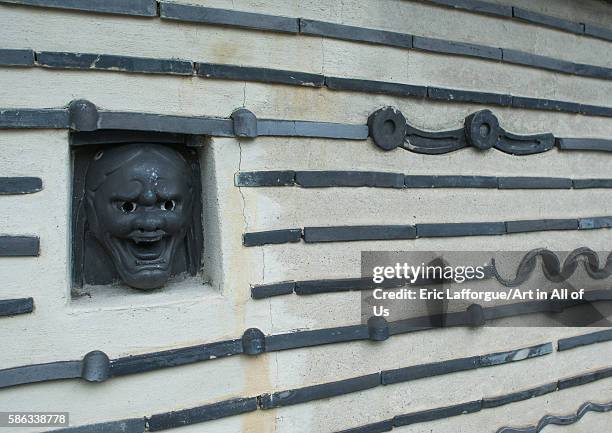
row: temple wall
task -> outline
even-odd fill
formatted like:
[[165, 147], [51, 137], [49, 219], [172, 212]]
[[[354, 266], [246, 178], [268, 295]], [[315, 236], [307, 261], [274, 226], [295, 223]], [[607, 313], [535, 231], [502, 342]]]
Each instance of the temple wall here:
[[[532, 232], [509, 235], [243, 246], [243, 233], [318, 226], [381, 225], [574, 218], [612, 215], [612, 189], [536, 190], [249, 187], [235, 186], [235, 174], [242, 171], [297, 170], [377, 171], [421, 175], [524, 176], [611, 179], [612, 155], [605, 152], [552, 150], [536, 155], [519, 156], [470, 148], [442, 155], [422, 155], [400, 148], [385, 153], [371, 140], [300, 137], [210, 137], [199, 151], [204, 185], [204, 263], [202, 273], [150, 293], [114, 286], [77, 299], [71, 295], [71, 158], [68, 129], [0, 129], [0, 176], [38, 176], [44, 189], [36, 194], [0, 196], [0, 234], [40, 237], [38, 257], [0, 257], [0, 299], [34, 297], [35, 307], [31, 314], [0, 318], [0, 369], [81, 358], [90, 350], [103, 350], [111, 359], [237, 338], [253, 326], [267, 335], [360, 324], [360, 291], [301, 296], [293, 294], [257, 300], [251, 298], [251, 287], [279, 282], [360, 277], [361, 251], [478, 250], [526, 251], [540, 247], [563, 252], [586, 246], [596, 251], [610, 251], [612, 229]], [[29, 411], [69, 411], [74, 426], [141, 417], [356, 377], [395, 368], [517, 349], [552, 342], [552, 354], [521, 362], [432, 377], [274, 409], [261, 410], [169, 430], [184, 433], [328, 433], [385, 420], [395, 416], [519, 391], [611, 366], [612, 341], [559, 353], [555, 344], [561, 339], [598, 330], [583, 328], [459, 327], [398, 335], [381, 342], [356, 341], [214, 360], [110, 379], [101, 384], [64, 380], [0, 389], [0, 409]], [[322, 37], [144, 17], [0, 3], [0, 48], [174, 59], [304, 72], [328, 76], [496, 93], [612, 108], [612, 73], [605, 79], [486, 59]], [[385, 105], [398, 108], [413, 127], [437, 131], [462, 128], [465, 117], [478, 110], [491, 109], [505, 130], [520, 134], [552, 133], [556, 136], [612, 140], [612, 115], [594, 115], [306, 86], [112, 70], [3, 66], [0, 60], [0, 110], [60, 108], [77, 99], [87, 99], [103, 110], [187, 116], [228, 117], [237, 108], [246, 107], [260, 119], [288, 119], [365, 125], [370, 114]], [[612, 69], [612, 41], [508, 18], [410, 0], [283, 1], [253, 0], [190, 0], [195, 5], [280, 16], [312, 19], [525, 52], [564, 61]], [[545, 414], [573, 414], [583, 402], [612, 402], [611, 378], [472, 414], [394, 428], [399, 432], [492, 432], [504, 426], [534, 425]], [[510, 4], [565, 20], [596, 25], [612, 33], [612, 5], [602, 1], [514, 1]], [[591, 413], [575, 426], [547, 428], [546, 432], [607, 431], [611, 415]], [[492, 4], [508, 6], [512, 0], [487, 0]], [[20, 428], [23, 433], [43, 431], [39, 428]]]

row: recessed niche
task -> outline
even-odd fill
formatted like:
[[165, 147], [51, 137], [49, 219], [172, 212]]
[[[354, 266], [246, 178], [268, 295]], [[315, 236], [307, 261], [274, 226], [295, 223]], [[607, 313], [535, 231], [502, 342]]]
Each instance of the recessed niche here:
[[93, 132], [79, 132], [71, 134], [72, 164], [72, 296], [133, 294], [172, 290], [190, 286], [181, 282], [189, 278], [199, 278], [198, 285], [207, 278], [202, 274], [203, 237], [202, 206], [203, 199], [199, 144], [203, 139], [187, 135], [130, 131], [101, 130]]

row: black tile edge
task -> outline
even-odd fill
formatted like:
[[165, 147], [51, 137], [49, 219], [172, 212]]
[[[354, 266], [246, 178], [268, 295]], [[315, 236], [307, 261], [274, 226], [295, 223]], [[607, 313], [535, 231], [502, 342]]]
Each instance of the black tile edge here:
[[504, 427], [499, 429], [496, 433], [523, 433], [527, 432], [532, 433], [540, 433], [546, 426], [551, 425], [567, 426], [579, 422], [585, 414], [592, 411], [602, 413], [612, 410], [612, 402], [606, 403], [600, 403], [586, 402], [580, 406], [575, 414], [567, 415], [546, 415], [540, 419], [536, 425], [532, 426], [515, 428], [513, 427]]
[[512, 102], [511, 106], [515, 108], [531, 109], [549, 111], [555, 111], [569, 113], [578, 113], [591, 114], [592, 109], [588, 109], [578, 103], [556, 100], [538, 98], [526, 97], [512, 96]]
[[283, 229], [281, 230], [276, 230], [256, 232], [251, 232], [243, 234], [243, 245], [246, 247], [267, 245], [270, 244], [279, 244], [299, 242], [302, 237], [302, 229]]
[[33, 50], [21, 49], [0, 49], [0, 66], [9, 66], [32, 67], [35, 65], [35, 56]]
[[258, 136], [280, 136], [313, 137], [358, 140], [364, 140], [368, 138], [368, 125], [345, 124], [326, 122], [286, 120], [260, 119], [257, 123], [257, 132]]
[[382, 433], [391, 431], [393, 427], [393, 419], [387, 420], [349, 429], [336, 432], [339, 433]]
[[70, 427], [62, 429], [53, 430], [54, 433], [144, 433], [146, 430], [145, 418], [134, 418], [132, 419], [123, 419], [125, 420], [107, 422], [96, 424], [91, 424], [87, 425]]
[[308, 35], [322, 36], [337, 39], [370, 43], [411, 49], [413, 46], [412, 40], [413, 36], [409, 34], [352, 26], [314, 20], [300, 18], [300, 33]]
[[491, 188], [495, 189], [498, 188], [498, 181], [496, 177], [490, 176], [465, 176], [443, 175], [406, 175], [404, 179], [406, 188]]
[[600, 216], [602, 217], [581, 218], [578, 220], [579, 224], [579, 230], [599, 229], [608, 228], [612, 228], [612, 216]]
[[479, 363], [480, 367], [492, 366], [524, 360], [547, 355], [553, 353], [553, 346], [551, 342], [549, 342], [525, 348], [513, 350], [490, 354], [480, 356]]
[[37, 364], [10, 368], [0, 370], [0, 389], [30, 383], [37, 383], [65, 379], [81, 378], [83, 369], [83, 361], [58, 361], [42, 364]]
[[601, 188], [612, 188], [612, 179], [573, 179], [573, 188], [576, 189]]
[[612, 152], [612, 140], [604, 139], [575, 138], [556, 138], [556, 143], [558, 147], [562, 150], [584, 150], [601, 151]]
[[612, 368], [605, 368], [599, 370], [579, 375], [564, 379], [558, 380], [558, 389], [561, 390], [573, 387], [582, 385], [604, 379], [612, 377]]
[[140, 355], [128, 356], [116, 359], [110, 361], [110, 376], [115, 377], [189, 364], [196, 362], [204, 361], [241, 354], [244, 352], [240, 338], [235, 340], [228, 340], [164, 351], [148, 353]]
[[585, 26], [585, 34], [589, 36], [609, 41], [612, 41], [612, 30], [600, 27], [586, 23]]
[[43, 67], [52, 68], [90, 70], [103, 70], [118, 71], [132, 73], [146, 73], [159, 74], [182, 75], [190, 76], [194, 74], [194, 69], [192, 61], [173, 59], [162, 59], [87, 53], [57, 52], [42, 51], [37, 53], [37, 64]]
[[427, 377], [442, 375], [485, 367], [530, 359], [536, 357], [543, 356], [552, 353], [552, 343], [545, 343], [538, 345], [509, 351], [449, 360], [445, 361], [413, 366], [392, 370], [386, 370], [381, 373], [381, 382], [385, 385], [414, 380]]
[[139, 16], [152, 17], [157, 16], [157, 2], [154, 0], [132, 0], [128, 1], [122, 0], [1, 0], [0, 3], [4, 3], [52, 8], [76, 10], [90, 12], [115, 14]]
[[404, 188], [404, 175], [399, 173], [378, 172], [356, 171], [295, 171], [295, 183], [300, 186], [310, 188], [333, 187], [371, 187], [400, 188]]
[[262, 409], [270, 409], [313, 401], [370, 389], [380, 385], [380, 373], [376, 373], [367, 375], [338, 381], [295, 389], [276, 392], [271, 394], [264, 394], [259, 397], [259, 404]]
[[562, 339], [558, 340], [558, 351], [568, 350], [587, 345], [610, 341], [612, 341], [612, 330], [604, 330], [572, 337]]
[[499, 189], [570, 189], [574, 186], [572, 180], [568, 178], [556, 178], [534, 177], [498, 177]]
[[502, 49], [493, 47], [476, 44], [452, 41], [448, 40], [431, 38], [418, 36], [413, 36], [413, 46], [415, 49], [437, 53], [468, 56], [482, 58], [492, 60], [502, 60]]
[[293, 186], [295, 183], [295, 171], [258, 171], [256, 172], [238, 172], [235, 176], [235, 186], [242, 187], [261, 187], [284, 186]]
[[293, 280], [288, 282], [283, 282], [271, 284], [262, 285], [258, 285], [251, 287], [251, 295], [252, 299], [263, 299], [271, 297], [290, 294], [294, 293], [295, 288], [296, 284]]
[[506, 233], [505, 223], [501, 222], [478, 222], [476, 223], [430, 223], [418, 224], [416, 225], [417, 237], [444, 237], [467, 236], [501, 235]]
[[26, 194], [35, 193], [41, 191], [43, 188], [41, 179], [37, 177], [0, 177], [0, 195], [5, 195]]
[[145, 113], [113, 112], [100, 111], [97, 116], [92, 129], [83, 129], [84, 125], [79, 119], [71, 118], [71, 129], [78, 131], [87, 131], [101, 129], [105, 129], [147, 131], [184, 134], [207, 135], [226, 137], [231, 137], [235, 136], [231, 119], [206, 117], [192, 117], [169, 115], [162, 115]]
[[520, 65], [527, 66], [575, 75], [596, 78], [608, 79], [612, 78], [612, 69], [600, 66], [581, 64], [549, 57], [537, 55], [515, 50], [507, 49], [503, 49], [503, 61], [509, 63]]
[[0, 236], [0, 257], [33, 257], [39, 255], [40, 245], [39, 237], [23, 236]]
[[67, 129], [69, 126], [69, 117], [67, 109], [0, 109], [0, 129], [23, 129], [27, 128], [34, 129]]
[[444, 375], [452, 373], [470, 370], [479, 368], [479, 362], [480, 356], [474, 356], [463, 358], [418, 365], [390, 370], [381, 371], [381, 381], [383, 385], [387, 385], [392, 384], [415, 380], [422, 378]]
[[148, 431], [159, 431], [204, 422], [255, 411], [258, 407], [256, 396], [251, 398], [239, 398], [188, 409], [160, 414], [156, 414], [146, 418]]
[[398, 427], [447, 418], [464, 414], [472, 413], [480, 411], [482, 407], [482, 400], [478, 400], [445, 407], [437, 408], [395, 416], [393, 419], [393, 426]]
[[345, 278], [343, 279], [326, 279], [312, 280], [296, 281], [295, 289], [295, 293], [299, 295], [306, 295], [324, 293], [358, 290], [366, 290], [375, 288], [377, 285], [373, 282], [371, 278]]
[[464, 10], [477, 13], [506, 17], [512, 17], [512, 7], [507, 5], [496, 4], [480, 0], [423, 0], [424, 2], [441, 6]]
[[606, 117], [612, 117], [612, 107], [596, 106], [597, 105], [580, 104], [580, 113], [586, 115]]
[[423, 97], [427, 97], [427, 87], [415, 85], [378, 81], [337, 77], [331, 77], [325, 76], [325, 86], [330, 89], [344, 91], [352, 91], [368, 93], [390, 94], [400, 96]]
[[244, 28], [287, 33], [298, 33], [300, 29], [299, 26], [299, 18], [293, 18], [263, 14], [222, 9], [160, 1], [160, 17], [164, 19], [220, 25], [225, 25]]
[[540, 220], [532, 220], [510, 221], [506, 222], [506, 229], [508, 234], [517, 233], [564, 230], [578, 230], [579, 224], [577, 219], [544, 219]]
[[427, 87], [428, 98], [438, 100], [452, 102], [465, 102], [490, 104], [507, 107], [512, 106], [512, 102], [514, 97], [508, 94], [503, 94], [455, 89], [432, 87]]
[[305, 331], [289, 332], [290, 333], [272, 335], [265, 337], [265, 343], [266, 351], [276, 351], [287, 350], [297, 348], [302, 348], [335, 343], [363, 340], [370, 339], [367, 325], [352, 325], [342, 327], [328, 328]]
[[324, 85], [325, 80], [324, 75], [292, 71], [253, 67], [247, 67], [223, 64], [201, 63], [196, 63], [197, 76], [208, 78], [258, 82], [278, 84], [297, 85], [301, 86], [320, 87]]
[[535, 397], [541, 396], [549, 393], [557, 391], [557, 382], [554, 382], [546, 384], [526, 390], [523, 390], [508, 394], [494, 397], [485, 397], [482, 401], [482, 408], [486, 409], [499, 407], [508, 404], [529, 399]]
[[304, 228], [304, 241], [308, 243], [319, 242], [357, 241], [368, 240], [391, 240], [412, 239], [416, 239], [416, 230], [414, 226], [410, 225], [379, 225], [381, 226], [372, 225], [370, 226], [349, 226], [315, 227], [308, 227]]
[[516, 7], [513, 7], [513, 17], [530, 23], [537, 24], [581, 35], [584, 34], [584, 28], [582, 24], [543, 14]]
[[0, 317], [5, 316], [9, 316], [16, 315], [25, 314], [33, 312], [34, 304], [33, 298], [22, 298], [20, 299], [14, 299], [0, 300]]

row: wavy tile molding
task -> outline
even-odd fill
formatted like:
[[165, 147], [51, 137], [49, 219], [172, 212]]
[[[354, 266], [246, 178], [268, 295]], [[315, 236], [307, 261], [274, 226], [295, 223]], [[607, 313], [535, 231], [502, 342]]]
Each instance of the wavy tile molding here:
[[500, 126], [498, 119], [490, 110], [482, 110], [465, 117], [464, 128], [456, 130], [437, 132], [431, 132], [418, 129], [410, 125], [400, 111], [391, 107], [387, 107], [378, 110], [369, 116], [368, 122], [370, 135], [377, 146], [384, 150], [391, 150], [399, 147], [416, 153], [434, 155], [447, 153], [470, 147], [483, 151], [493, 148], [512, 155], [527, 155], [545, 152], [551, 149], [556, 145], [561, 150], [601, 150], [612, 151], [612, 140], [580, 140], [561, 138], [556, 138], [550, 133], [527, 135], [520, 135], [508, 132]]
[[582, 405], [575, 414], [567, 415], [545, 415], [536, 425], [525, 427], [504, 427], [499, 429], [496, 433], [540, 433], [547, 425], [555, 425], [564, 426], [574, 424], [580, 421], [584, 415], [591, 411], [602, 413], [612, 410], [612, 402], [606, 403], [599, 403], [587, 402]]

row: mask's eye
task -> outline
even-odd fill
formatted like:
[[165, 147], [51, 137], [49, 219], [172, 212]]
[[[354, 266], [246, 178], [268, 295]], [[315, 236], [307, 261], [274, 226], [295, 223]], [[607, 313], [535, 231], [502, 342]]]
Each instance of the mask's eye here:
[[130, 201], [126, 201], [124, 202], [120, 202], [119, 205], [120, 210], [124, 212], [125, 213], [130, 213], [134, 212], [137, 208], [137, 207], [136, 203]]
[[166, 200], [160, 204], [160, 208], [163, 210], [167, 211], [171, 211], [175, 209], [176, 205], [176, 202], [173, 200]]

